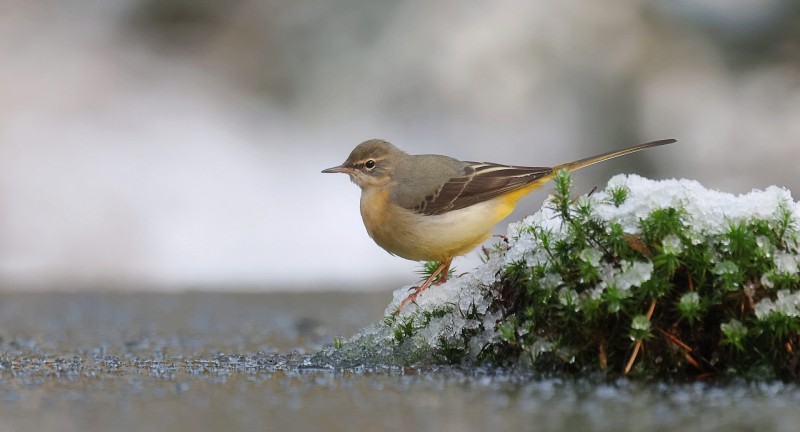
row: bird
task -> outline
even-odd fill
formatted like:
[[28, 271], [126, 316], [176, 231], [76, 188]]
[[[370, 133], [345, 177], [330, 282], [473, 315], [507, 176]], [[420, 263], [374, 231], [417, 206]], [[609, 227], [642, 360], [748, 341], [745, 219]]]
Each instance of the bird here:
[[356, 145], [343, 164], [323, 170], [322, 173], [344, 173], [361, 189], [360, 212], [368, 235], [382, 248], [392, 254], [409, 260], [438, 262], [438, 266], [422, 284], [414, 287], [412, 292], [399, 304], [398, 312], [436, 281], [437, 286], [447, 280], [452, 260], [473, 250], [490, 236], [494, 227], [511, 213], [521, 198], [538, 189], [562, 170], [572, 171], [607, 160], [643, 150], [676, 142], [676, 139], [663, 139], [550, 167], [531, 167], [482, 162], [462, 161], [452, 157], [434, 154], [410, 155], [383, 139], [371, 139]]

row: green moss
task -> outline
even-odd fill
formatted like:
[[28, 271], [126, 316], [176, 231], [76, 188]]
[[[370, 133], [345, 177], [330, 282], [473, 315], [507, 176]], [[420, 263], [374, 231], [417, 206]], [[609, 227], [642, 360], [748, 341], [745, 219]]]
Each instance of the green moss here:
[[627, 199], [630, 191], [627, 186], [618, 186], [609, 189], [609, 195], [611, 196], [611, 200], [614, 206], [617, 207], [621, 206]]
[[[655, 210], [639, 221], [639, 235], [626, 234], [619, 223], [605, 221], [595, 216], [591, 200], [571, 199], [568, 176], [564, 172], [555, 178], [556, 190], [551, 205], [562, 221], [564, 231], [558, 236], [537, 227], [528, 227], [549, 263], [517, 261], [506, 268], [503, 292], [523, 293], [512, 303], [506, 303], [506, 318], [498, 323], [499, 341], [489, 348], [494, 355], [485, 358], [496, 363], [499, 355], [527, 357], [534, 368], [571, 372], [602, 371], [612, 375], [627, 373], [626, 364], [635, 364], [633, 372], [640, 376], [685, 377], [710, 374], [724, 376], [758, 370], [758, 376], [794, 377], [797, 372], [800, 313], [772, 313], [760, 318], [754, 314], [754, 305], [760, 299], [776, 296], [776, 287], [792, 294], [800, 288], [798, 272], [781, 272], [776, 269], [775, 254], [797, 253], [797, 227], [792, 225], [791, 213], [786, 207], [772, 218], [731, 222], [722, 234], [709, 236], [697, 243], [684, 207], [669, 207]], [[630, 190], [619, 186], [608, 191], [614, 206], [620, 206], [627, 198]], [[642, 353], [633, 354], [636, 342], [647, 347]], [[516, 329], [527, 325], [533, 330], [521, 336]], [[646, 314], [651, 303], [655, 304], [650, 318]], [[604, 284], [598, 284], [602, 272], [606, 273]], [[771, 287], [764, 286], [763, 278], [767, 278]], [[542, 355], [542, 345], [551, 355]]]
[[[420, 276], [419, 282], [422, 282], [426, 280], [439, 268], [440, 262], [436, 261], [429, 261], [423, 263], [422, 268], [419, 272]], [[455, 272], [455, 268], [450, 268], [447, 275], [449, 279]], [[443, 275], [439, 273], [432, 283], [436, 283], [441, 280]]]

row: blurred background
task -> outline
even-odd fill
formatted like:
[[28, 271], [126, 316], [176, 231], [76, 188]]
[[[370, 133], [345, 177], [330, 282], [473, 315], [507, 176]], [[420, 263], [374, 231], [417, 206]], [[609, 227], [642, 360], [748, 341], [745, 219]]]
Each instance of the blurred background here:
[[[284, 0], [2, 0], [0, 12], [0, 289], [309, 290], [350, 289], [390, 290], [415, 281], [418, 264], [388, 255], [368, 239], [358, 212], [359, 191], [345, 176], [323, 175], [320, 170], [341, 163], [356, 144], [370, 138], [384, 138], [412, 153], [446, 153], [462, 159], [533, 165], [550, 165], [655, 139], [678, 138], [680, 143], [582, 170], [577, 176], [578, 188], [584, 193], [621, 171], [657, 178], [690, 177], [711, 188], [740, 193], [774, 184], [800, 192], [800, 3], [795, 0], [661, 0], [464, 2], [460, 1]], [[507, 221], [517, 220], [537, 209], [551, 187], [528, 197]], [[469, 271], [480, 263], [475, 252], [455, 263], [459, 271]]]

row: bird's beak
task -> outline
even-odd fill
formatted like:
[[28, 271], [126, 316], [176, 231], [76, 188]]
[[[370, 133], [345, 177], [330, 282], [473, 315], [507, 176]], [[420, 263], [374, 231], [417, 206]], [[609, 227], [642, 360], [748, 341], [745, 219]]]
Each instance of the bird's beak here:
[[348, 167], [342, 166], [335, 166], [337, 167], [333, 167], [323, 170], [322, 173], [348, 173], [352, 172], [352, 169]]

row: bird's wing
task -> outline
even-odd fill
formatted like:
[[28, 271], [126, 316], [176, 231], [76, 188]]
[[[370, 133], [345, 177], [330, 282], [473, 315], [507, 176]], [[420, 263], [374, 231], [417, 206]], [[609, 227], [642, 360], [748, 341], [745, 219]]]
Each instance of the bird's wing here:
[[[423, 172], [435, 175], [420, 182], [415, 182], [414, 176], [404, 176], [406, 195], [395, 201], [404, 207], [422, 214], [434, 215], [464, 208], [521, 189], [534, 183], [547, 181], [558, 171], [562, 169], [573, 171], [593, 164], [653, 147], [674, 143], [675, 139], [665, 139], [651, 142], [620, 150], [606, 153], [553, 167], [532, 167], [512, 166], [481, 162], [461, 162], [443, 156], [425, 157], [426, 169], [413, 171], [415, 173]], [[414, 184], [425, 187], [414, 188]], [[443, 184], [437, 189], [433, 185]]]
[[427, 196], [411, 209], [419, 213], [430, 215], [442, 214], [449, 211], [461, 209], [499, 196], [524, 187], [536, 181], [551, 176], [553, 172], [552, 167], [530, 167], [512, 166], [481, 162], [466, 162], [462, 175], [451, 178], [432, 194]]

